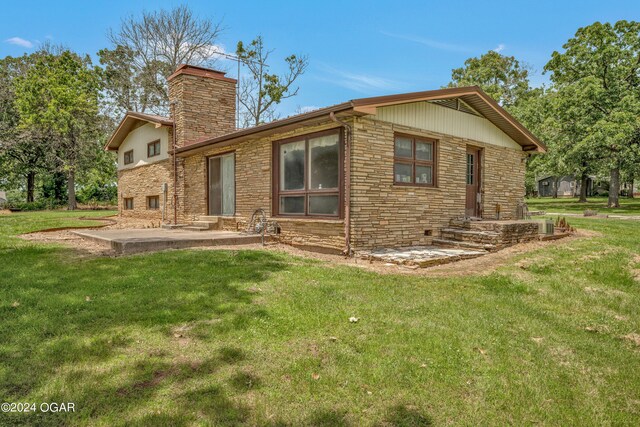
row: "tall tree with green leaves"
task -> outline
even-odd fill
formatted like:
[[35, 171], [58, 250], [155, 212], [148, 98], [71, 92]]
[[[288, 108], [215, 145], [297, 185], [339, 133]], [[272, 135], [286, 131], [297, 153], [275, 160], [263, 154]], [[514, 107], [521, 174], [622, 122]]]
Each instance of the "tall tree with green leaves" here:
[[68, 209], [76, 209], [75, 180], [78, 169], [87, 158], [88, 147], [95, 143], [100, 131], [100, 119], [98, 115], [99, 85], [99, 74], [92, 65], [89, 56], [82, 57], [68, 50], [59, 54], [45, 53], [39, 56], [25, 74], [17, 79], [15, 91], [15, 102], [20, 115], [19, 128], [50, 135], [49, 143], [46, 149], [46, 155], [54, 158], [54, 163], [59, 164], [67, 177], [68, 199]]
[[0, 60], [0, 156], [6, 176], [2, 177], [6, 179], [11, 175], [15, 183], [17, 177], [23, 177], [25, 184], [27, 202], [33, 202], [35, 197], [36, 178], [38, 173], [44, 171], [47, 166], [47, 159], [44, 148], [47, 142], [48, 134], [32, 129], [19, 128], [20, 115], [15, 102], [15, 82], [26, 73], [36, 57], [40, 55], [42, 51], [29, 55], [25, 55], [16, 58], [6, 57]]
[[506, 56], [492, 50], [478, 57], [470, 58], [466, 60], [463, 67], [453, 69], [451, 79], [448, 87], [478, 86], [502, 106], [508, 109], [516, 104], [530, 92], [529, 77], [529, 66], [522, 63], [512, 56]]
[[106, 96], [105, 105], [109, 107], [108, 113], [113, 116], [119, 116], [128, 111], [149, 112], [160, 114], [168, 114], [168, 90], [165, 79], [182, 64], [213, 66], [217, 60], [216, 53], [221, 52], [216, 42], [223, 30], [222, 24], [209, 18], [197, 16], [187, 5], [183, 4], [168, 10], [144, 11], [141, 16], [130, 15], [122, 19], [119, 29], [107, 32], [113, 47], [98, 51], [100, 62], [104, 69], [102, 74]]
[[551, 78], [563, 106], [559, 111], [564, 113], [563, 121], [570, 124], [575, 150], [587, 153], [588, 157], [597, 159], [599, 166], [608, 171], [610, 176], [610, 183], [608, 207], [619, 207], [620, 173], [626, 159], [638, 160], [638, 144], [634, 137], [640, 125], [640, 23], [622, 20], [614, 24], [598, 22], [578, 30], [573, 38], [563, 45], [564, 52], [554, 52], [544, 71], [551, 72]]
[[243, 78], [239, 95], [242, 121], [241, 127], [255, 126], [278, 118], [275, 108], [282, 100], [296, 96], [299, 90], [295, 83], [300, 76], [304, 74], [308, 66], [308, 56], [292, 54], [284, 58], [286, 70], [283, 74], [270, 73], [268, 62], [270, 57], [274, 50], [269, 50], [265, 45], [260, 35], [248, 44], [244, 44], [241, 40], [237, 45], [236, 53], [249, 72], [247, 77]]

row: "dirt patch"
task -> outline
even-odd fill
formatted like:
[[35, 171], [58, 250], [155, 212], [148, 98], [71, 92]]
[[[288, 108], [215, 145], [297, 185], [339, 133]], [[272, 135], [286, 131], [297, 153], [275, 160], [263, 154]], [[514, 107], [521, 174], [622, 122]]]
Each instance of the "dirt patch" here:
[[456, 277], [472, 275], [489, 275], [499, 267], [509, 264], [512, 258], [525, 253], [539, 249], [547, 248], [565, 244], [583, 238], [589, 238], [601, 235], [595, 232], [580, 230], [575, 235], [560, 240], [546, 241], [540, 241], [518, 244], [477, 258], [426, 268], [419, 268], [382, 262], [358, 259], [357, 257], [347, 258], [343, 256], [310, 252], [287, 245], [276, 243], [271, 243], [264, 246], [257, 244], [230, 246], [223, 246], [196, 248], [193, 250], [237, 250], [244, 249], [273, 251], [300, 257], [313, 259], [325, 262], [329, 266], [344, 265], [361, 268], [383, 274], [402, 274], [432, 277]]
[[634, 280], [639, 281], [640, 281], [640, 255], [635, 255], [632, 259], [631, 265], [630, 266], [631, 274]]
[[[364, 269], [382, 274], [403, 274], [436, 277], [452, 277], [474, 275], [488, 275], [500, 267], [508, 264], [516, 256], [532, 251], [566, 244], [581, 238], [592, 238], [601, 234], [585, 230], [579, 230], [576, 234], [560, 240], [540, 241], [518, 244], [480, 257], [427, 268], [419, 268], [370, 260], [363, 260], [356, 257], [349, 258], [339, 255], [312, 252], [280, 243], [254, 244], [194, 248], [190, 250], [266, 250], [320, 261], [327, 266], [345, 265]], [[117, 256], [108, 245], [94, 242], [84, 239], [66, 230], [46, 232], [36, 232], [19, 236], [27, 240], [59, 244], [76, 249], [81, 256]], [[157, 221], [118, 217], [109, 217], [112, 222], [101, 229], [156, 228], [161, 224]]]
[[68, 230], [56, 230], [58, 231], [38, 232], [30, 233], [18, 236], [23, 239], [43, 243], [52, 243], [57, 244], [74, 249], [80, 257], [115, 256], [115, 253], [107, 243], [102, 244], [86, 239], [74, 234]]
[[635, 333], [631, 333], [622, 337], [622, 338], [631, 342], [638, 346], [640, 346], [640, 334]]
[[13, 213], [9, 210], [5, 209], [0, 209], [0, 215], [9, 215]]

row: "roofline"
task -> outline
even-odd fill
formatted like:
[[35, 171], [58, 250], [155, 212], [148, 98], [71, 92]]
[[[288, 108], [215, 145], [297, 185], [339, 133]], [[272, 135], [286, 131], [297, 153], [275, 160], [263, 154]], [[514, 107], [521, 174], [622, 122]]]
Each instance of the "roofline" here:
[[364, 115], [375, 114], [375, 109], [379, 107], [414, 102], [451, 98], [467, 95], [477, 95], [504, 119], [508, 122], [531, 143], [531, 146], [520, 144], [524, 151], [546, 151], [546, 145], [539, 140], [494, 100], [477, 86], [467, 86], [469, 87], [446, 88], [435, 90], [356, 99], [340, 104], [335, 105], [249, 128], [238, 130], [221, 136], [202, 140], [179, 148], [174, 151], [179, 154], [239, 138], [272, 130], [285, 126], [294, 124], [333, 113], [350, 111], [355, 115]]
[[107, 151], [114, 151], [118, 149], [109, 147], [119, 133], [127, 120], [127, 119], [132, 118], [140, 121], [144, 121], [149, 123], [153, 123], [157, 125], [164, 126], [173, 126], [173, 120], [168, 118], [164, 118], [157, 116], [153, 116], [138, 112], [128, 111], [124, 116], [118, 126], [109, 139], [105, 145], [104, 149]]
[[354, 99], [353, 102], [355, 111], [368, 112], [373, 108], [384, 106], [413, 102], [424, 100], [425, 101], [435, 99], [452, 98], [464, 95], [471, 95], [476, 94], [482, 98], [495, 111], [529, 139], [534, 145], [546, 152], [546, 145], [536, 137], [491, 97], [484, 92], [479, 86], [465, 86], [467, 87], [446, 88], [435, 90], [400, 94], [366, 98]]
[[281, 127], [294, 124], [315, 118], [321, 117], [325, 115], [352, 110], [353, 106], [351, 101], [296, 115], [264, 124], [244, 129], [237, 130], [233, 132], [220, 136], [199, 141], [176, 149], [175, 152], [179, 154], [198, 149], [207, 146], [254, 134], [271, 130]]

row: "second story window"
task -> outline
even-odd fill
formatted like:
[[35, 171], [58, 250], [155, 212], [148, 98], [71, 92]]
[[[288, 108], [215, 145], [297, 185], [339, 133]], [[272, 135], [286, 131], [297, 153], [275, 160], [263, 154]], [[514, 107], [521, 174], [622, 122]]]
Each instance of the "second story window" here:
[[147, 146], [147, 157], [152, 157], [156, 156], [160, 154], [161, 145], [160, 140], [155, 140], [157, 141], [150, 142]]
[[124, 153], [124, 164], [127, 165], [133, 163], [133, 150], [129, 150]]

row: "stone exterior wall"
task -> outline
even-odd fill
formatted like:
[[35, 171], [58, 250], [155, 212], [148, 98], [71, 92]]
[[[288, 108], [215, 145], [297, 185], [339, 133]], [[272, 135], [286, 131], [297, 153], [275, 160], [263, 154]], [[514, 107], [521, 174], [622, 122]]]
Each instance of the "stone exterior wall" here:
[[[163, 197], [162, 186], [164, 182], [168, 184], [166, 215], [168, 219], [173, 218], [172, 187], [172, 171], [170, 159], [155, 163], [118, 171], [118, 209], [121, 216], [130, 217], [143, 218], [153, 220], [162, 220]], [[160, 202], [160, 209], [154, 210], [147, 209], [147, 196], [159, 196]], [[129, 210], [124, 209], [124, 198], [133, 197], [134, 210]]]
[[[357, 251], [386, 247], [398, 247], [430, 244], [433, 238], [439, 236], [439, 230], [448, 225], [450, 219], [465, 215], [466, 146], [471, 145], [484, 149], [481, 156], [482, 165], [483, 217], [493, 218], [496, 204], [501, 204], [501, 219], [514, 218], [517, 204], [525, 195], [524, 181], [525, 167], [522, 151], [480, 142], [365, 118], [357, 118], [355, 122], [352, 149], [351, 194], [351, 219], [352, 249]], [[393, 176], [394, 132], [399, 132], [437, 139], [437, 187], [407, 186], [394, 185]]]
[[[223, 228], [230, 230], [245, 230], [248, 222], [256, 209], [262, 208], [270, 218], [272, 209], [272, 143], [279, 140], [337, 127], [336, 122], [328, 121], [312, 126], [303, 126], [296, 130], [249, 140], [225, 146], [213, 146], [205, 151], [180, 159], [178, 190], [178, 204], [182, 222], [190, 222], [207, 215], [207, 157], [231, 152], [235, 152], [236, 192], [236, 214], [233, 221], [223, 221]], [[281, 240], [287, 243], [304, 246], [316, 246], [335, 251], [344, 249], [344, 221], [340, 219], [332, 220], [288, 218], [276, 218], [281, 228]]]
[[236, 111], [236, 80], [226, 78], [221, 75], [217, 77], [195, 75], [191, 75], [185, 72], [174, 76], [169, 82], [169, 100], [178, 102], [175, 105], [177, 146], [181, 146], [204, 137], [215, 137], [235, 131]]

